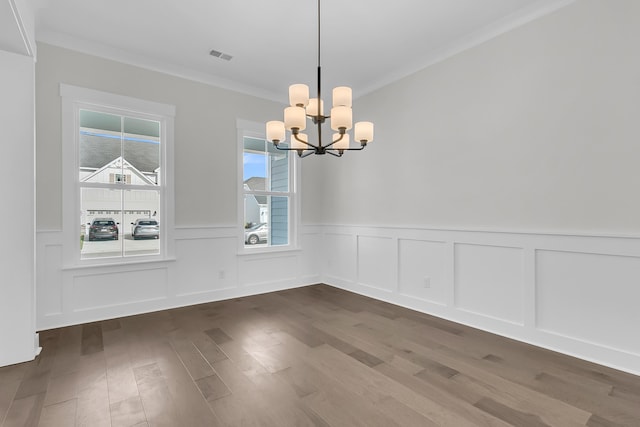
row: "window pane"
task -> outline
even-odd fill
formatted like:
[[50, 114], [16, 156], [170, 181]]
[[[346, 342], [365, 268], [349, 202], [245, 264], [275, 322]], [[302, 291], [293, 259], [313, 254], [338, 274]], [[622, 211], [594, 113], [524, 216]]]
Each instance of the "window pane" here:
[[267, 176], [267, 158], [265, 154], [265, 141], [260, 139], [244, 137], [243, 165], [243, 179], [246, 184], [250, 178], [255, 178], [254, 180], [256, 188], [251, 188], [249, 189], [263, 190], [266, 188], [265, 183]]
[[124, 162], [123, 166], [124, 182], [128, 184], [139, 185], [159, 185], [160, 169], [160, 123], [156, 121], [146, 120], [128, 117], [123, 117], [123, 137], [122, 141]]
[[160, 254], [161, 221], [158, 214], [160, 206], [160, 192], [152, 190], [124, 190], [124, 204], [122, 235], [125, 256]]
[[289, 245], [289, 197], [252, 195], [245, 195], [244, 201], [245, 245], [251, 247], [255, 246], [284, 245]]
[[271, 245], [286, 245], [290, 242], [288, 238], [289, 232], [288, 197], [277, 197], [273, 196], [271, 199], [271, 205], [270, 209], [271, 213]]
[[275, 152], [269, 152], [270, 181], [270, 191], [278, 191], [287, 192], [289, 189], [289, 166], [288, 151], [279, 151]]
[[245, 244], [253, 246], [258, 244], [265, 245], [269, 243], [268, 223], [269, 221], [268, 196], [247, 194], [244, 198], [244, 213], [245, 235]]
[[117, 183], [139, 185], [160, 185], [160, 122], [128, 117], [87, 110], [80, 110], [80, 178], [80, 182], [104, 183], [111, 184]]
[[158, 214], [160, 205], [159, 191], [151, 190], [129, 190], [94, 188], [81, 188], [81, 222], [80, 233], [81, 255], [82, 259], [160, 254], [160, 218]]
[[81, 222], [80, 231], [81, 259], [108, 257], [118, 257], [122, 255], [121, 236], [120, 232], [122, 223], [121, 212], [122, 200], [120, 199], [123, 191], [99, 188], [83, 188], [80, 192]]
[[243, 178], [245, 186], [245, 190], [260, 191], [274, 191], [289, 192], [289, 152], [276, 149], [274, 145], [262, 139], [244, 137], [243, 166]]
[[79, 173], [80, 182], [100, 182], [105, 183], [114, 182], [118, 179], [122, 179], [121, 144], [121, 116], [87, 110], [80, 110], [79, 115], [80, 128], [79, 133]]
[[[122, 184], [160, 186], [160, 122], [104, 113], [88, 110], [79, 110], [80, 136], [81, 230], [81, 258], [116, 257], [160, 253], [158, 214], [160, 208], [159, 191], [110, 189], [110, 184]], [[82, 183], [94, 183], [107, 184], [102, 188], [82, 188]]]

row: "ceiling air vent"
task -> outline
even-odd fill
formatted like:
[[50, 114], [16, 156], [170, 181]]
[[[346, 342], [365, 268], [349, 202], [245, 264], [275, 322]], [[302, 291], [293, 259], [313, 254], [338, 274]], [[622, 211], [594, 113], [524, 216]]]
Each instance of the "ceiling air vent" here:
[[232, 56], [216, 50], [211, 50], [210, 53], [210, 55], [224, 60], [229, 61], [234, 57]]

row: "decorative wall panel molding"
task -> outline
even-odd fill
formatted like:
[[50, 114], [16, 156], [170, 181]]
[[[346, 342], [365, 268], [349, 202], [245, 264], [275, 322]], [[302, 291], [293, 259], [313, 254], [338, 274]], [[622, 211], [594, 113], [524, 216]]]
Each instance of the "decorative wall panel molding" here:
[[323, 272], [326, 277], [333, 277], [350, 281], [356, 281], [357, 239], [355, 234], [341, 234], [328, 231], [324, 235], [324, 252], [326, 263], [323, 267]]
[[406, 297], [421, 299], [436, 304], [447, 305], [450, 299], [451, 290], [447, 285], [450, 280], [450, 272], [451, 268], [448, 255], [450, 248], [448, 244], [442, 241], [436, 241], [409, 239], [398, 239], [398, 292]]
[[574, 252], [539, 250], [536, 254], [536, 269], [537, 285], [536, 300], [538, 329], [585, 342], [597, 343], [621, 351], [640, 355], [640, 339], [634, 337], [633, 328], [640, 325], [640, 311], [637, 306], [640, 299], [640, 257]]
[[[333, 225], [302, 226], [299, 250], [275, 253], [238, 254], [236, 227], [193, 227], [176, 229], [175, 261], [64, 270], [62, 264], [62, 233], [58, 231], [37, 232], [37, 330], [272, 291], [321, 282], [526, 342], [640, 375], [640, 343], [635, 337], [640, 315], [636, 307], [640, 292], [640, 237], [600, 236], [480, 231]], [[101, 294], [113, 283], [109, 295]], [[136, 283], [132, 288], [121, 284]]]
[[358, 282], [365, 285], [389, 292], [396, 291], [397, 264], [396, 247], [397, 243], [395, 239], [385, 237], [362, 235], [357, 236], [357, 260]]
[[523, 306], [523, 249], [519, 248], [472, 244], [454, 243], [454, 300], [456, 308], [489, 317], [522, 325], [524, 317]]
[[238, 255], [238, 241], [240, 234], [235, 226], [215, 226], [211, 227], [178, 227], [175, 231], [175, 259], [130, 264], [102, 265], [68, 269], [63, 264], [63, 233], [57, 230], [36, 232], [36, 328], [40, 330], [177, 307], [279, 290], [316, 283], [321, 280], [321, 268], [313, 258], [323, 243], [322, 236], [317, 228], [301, 227], [301, 250]]
[[414, 227], [383, 227], [336, 225], [324, 225], [325, 253], [329, 260], [324, 271], [324, 283], [533, 344], [634, 373], [640, 375], [640, 341], [635, 338], [640, 319], [637, 303], [640, 299], [640, 238], [635, 236], [601, 236], [520, 232], [429, 229]]

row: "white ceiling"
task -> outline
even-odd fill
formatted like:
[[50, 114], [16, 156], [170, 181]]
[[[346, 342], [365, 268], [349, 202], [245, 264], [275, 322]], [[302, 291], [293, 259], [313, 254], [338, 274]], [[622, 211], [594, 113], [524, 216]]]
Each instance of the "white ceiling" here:
[[[317, 0], [101, 0], [32, 0], [36, 13], [36, 36], [37, 40], [241, 91], [286, 103], [288, 84], [307, 83], [314, 90], [316, 83], [317, 51]], [[324, 96], [335, 85], [350, 85], [357, 97], [414, 72], [444, 58], [572, 2], [567, 0], [321, 0], [322, 82]], [[228, 62], [208, 55], [213, 48], [234, 58]]]

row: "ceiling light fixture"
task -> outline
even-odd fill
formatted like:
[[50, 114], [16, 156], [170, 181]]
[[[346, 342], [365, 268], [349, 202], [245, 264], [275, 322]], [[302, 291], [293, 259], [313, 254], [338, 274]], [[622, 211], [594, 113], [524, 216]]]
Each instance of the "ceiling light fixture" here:
[[[350, 148], [350, 136], [348, 132], [352, 127], [352, 92], [351, 88], [344, 86], [333, 88], [333, 107], [329, 116], [324, 115], [321, 94], [320, 30], [320, 0], [318, 0], [318, 36], [317, 97], [309, 99], [309, 87], [304, 84], [294, 84], [289, 87], [289, 96], [290, 106], [284, 109], [284, 121], [270, 121], [266, 123], [266, 130], [267, 140], [273, 143], [278, 150], [295, 150], [301, 158], [313, 154], [319, 155], [330, 154], [337, 157], [341, 157], [345, 151], [353, 151], [362, 150], [367, 144], [373, 140], [373, 122], [355, 122], [354, 139], [360, 143], [359, 147]], [[330, 143], [323, 145], [322, 138], [322, 126], [326, 119], [330, 119], [331, 129], [336, 131]], [[311, 120], [317, 127], [317, 140], [315, 144], [309, 141], [308, 136], [300, 131], [305, 130], [307, 118]], [[281, 142], [285, 141], [287, 130], [291, 133], [290, 146], [280, 146]]]

